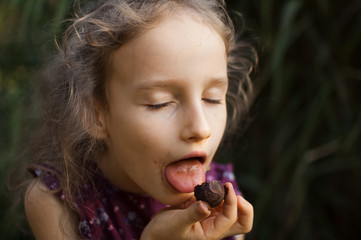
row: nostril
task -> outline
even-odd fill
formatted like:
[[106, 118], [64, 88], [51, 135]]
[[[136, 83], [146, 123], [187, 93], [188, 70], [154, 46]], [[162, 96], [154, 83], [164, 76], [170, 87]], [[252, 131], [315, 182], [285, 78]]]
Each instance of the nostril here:
[[208, 126], [209, 125], [204, 124], [200, 125], [200, 124], [198, 125], [194, 125], [192, 129], [190, 129], [190, 135], [189, 139], [195, 141], [201, 141], [205, 140], [209, 138], [211, 134], [210, 135], [210, 130]]
[[209, 138], [211, 136], [209, 135], [204, 136], [206, 135], [197, 135], [199, 136], [194, 136], [189, 138], [189, 140], [194, 141], [203, 141]]

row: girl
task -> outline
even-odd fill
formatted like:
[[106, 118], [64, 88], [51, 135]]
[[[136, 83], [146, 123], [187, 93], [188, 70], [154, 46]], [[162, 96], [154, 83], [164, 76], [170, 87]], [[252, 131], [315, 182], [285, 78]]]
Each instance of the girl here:
[[[36, 239], [220, 239], [251, 231], [253, 217], [253, 207], [234, 188], [235, 184], [231, 165], [222, 165], [211, 163], [226, 129], [232, 129], [239, 115], [247, 108], [251, 88], [249, 74], [252, 67], [252, 50], [246, 44], [236, 43], [232, 23], [225, 10], [225, 2], [216, 0], [109, 0], [98, 3], [87, 13], [77, 17], [66, 32], [60, 53], [52, 63], [49, 80], [50, 85], [41, 127], [27, 168], [36, 177], [28, 188], [25, 200], [25, 212]], [[204, 181], [218, 179], [224, 183], [228, 193], [221, 207], [211, 209], [207, 203], [195, 200], [193, 193], [194, 186]]]

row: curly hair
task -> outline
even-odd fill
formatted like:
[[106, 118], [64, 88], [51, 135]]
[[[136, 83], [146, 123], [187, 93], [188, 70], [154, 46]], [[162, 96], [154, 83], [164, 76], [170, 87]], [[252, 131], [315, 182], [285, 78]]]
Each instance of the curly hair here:
[[96, 138], [93, 132], [97, 123], [94, 103], [98, 102], [107, 108], [106, 90], [109, 71], [109, 63], [112, 52], [156, 25], [163, 18], [170, 15], [179, 10], [184, 10], [200, 19], [218, 32], [223, 39], [227, 50], [229, 89], [227, 93], [227, 108], [228, 114], [227, 131], [233, 131], [238, 125], [240, 119], [248, 110], [252, 95], [252, 84], [250, 78], [250, 74], [256, 62], [256, 53], [250, 45], [243, 41], [238, 41], [233, 24], [226, 10], [225, 2], [220, 0], [108, 0], [101, 1], [90, 7], [85, 13], [77, 14], [66, 31], [61, 45], [57, 45], [59, 52], [50, 65], [47, 80], [48, 87], [47, 95], [44, 99], [44, 109], [37, 138], [32, 140], [33, 148], [28, 167], [43, 165], [50, 166], [59, 177], [61, 189], [71, 205], [76, 192], [86, 183], [90, 183], [94, 172], [94, 158], [97, 154], [101, 154], [106, 148], [104, 141]]

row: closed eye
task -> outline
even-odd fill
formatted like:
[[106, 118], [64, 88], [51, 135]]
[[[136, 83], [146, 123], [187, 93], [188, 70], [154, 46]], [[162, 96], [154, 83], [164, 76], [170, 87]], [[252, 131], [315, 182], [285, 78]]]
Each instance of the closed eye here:
[[167, 102], [165, 103], [157, 104], [153, 104], [147, 105], [147, 108], [150, 110], [157, 110], [168, 106], [171, 102]]
[[201, 99], [203, 100], [207, 102], [207, 103], [216, 104], [222, 104], [222, 101], [217, 99]]

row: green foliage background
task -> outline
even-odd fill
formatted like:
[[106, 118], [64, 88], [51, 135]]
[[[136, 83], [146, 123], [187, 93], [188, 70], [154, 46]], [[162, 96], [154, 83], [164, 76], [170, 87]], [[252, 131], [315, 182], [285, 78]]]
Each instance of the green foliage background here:
[[[234, 162], [239, 185], [248, 200], [255, 206], [255, 221], [253, 231], [248, 235], [248, 239], [268, 240], [273, 239], [358, 239], [361, 235], [361, 71], [361, 0], [330, 1], [324, 0], [267, 0], [239, 1], [227, 0], [229, 8], [243, 13], [247, 22], [246, 36], [255, 43], [259, 53], [260, 62], [255, 79], [256, 98], [250, 117], [251, 121], [241, 137], [237, 138], [232, 148], [222, 155], [222, 160]], [[38, 99], [32, 97], [36, 88], [37, 72], [55, 50], [53, 43], [54, 34], [61, 32], [60, 21], [71, 15], [72, 0], [0, 0], [0, 192], [0, 239], [33, 239], [26, 231], [21, 208], [11, 209], [11, 199], [6, 187], [7, 175], [16, 155], [21, 149], [21, 140], [27, 135], [22, 126], [31, 124], [38, 115]]]

